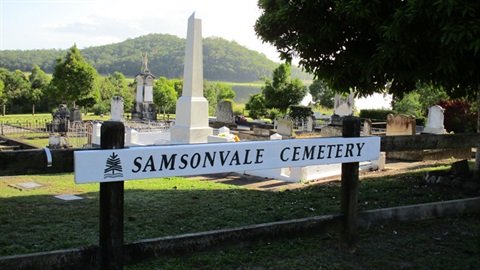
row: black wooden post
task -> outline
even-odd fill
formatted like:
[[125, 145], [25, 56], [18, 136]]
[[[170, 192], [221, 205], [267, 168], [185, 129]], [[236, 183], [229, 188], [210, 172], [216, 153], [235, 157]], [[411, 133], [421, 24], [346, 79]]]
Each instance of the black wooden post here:
[[[359, 162], [354, 162], [350, 163], [342, 163], [341, 176], [341, 213], [344, 217], [340, 235], [340, 246], [342, 250], [352, 253], [356, 252], [356, 242], [357, 238], [356, 229], [356, 224], [358, 213], [358, 196], [359, 174]], [[355, 117], [346, 117], [343, 121], [343, 128], [342, 133], [343, 137], [360, 137], [360, 119]]]
[[[101, 269], [123, 269], [123, 255], [124, 233], [124, 181], [114, 182], [100, 183], [100, 229]], [[102, 124], [101, 129], [101, 137], [100, 144], [102, 149], [113, 149], [124, 148], [125, 132], [125, 128], [123, 122], [111, 121], [107, 121]]]

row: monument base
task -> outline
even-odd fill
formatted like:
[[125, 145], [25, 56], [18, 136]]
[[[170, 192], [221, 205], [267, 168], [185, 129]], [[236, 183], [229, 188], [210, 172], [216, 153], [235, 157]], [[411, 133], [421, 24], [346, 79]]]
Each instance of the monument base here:
[[156, 121], [157, 119], [157, 115], [155, 105], [154, 103], [143, 103], [143, 117], [141, 117], [145, 120], [149, 120]]
[[185, 143], [183, 144], [194, 143], [207, 143], [209, 136], [213, 134], [213, 129], [209, 127], [196, 127], [198, 128], [192, 127], [180, 126], [174, 125], [170, 130], [170, 138], [171, 138], [170, 142], [173, 144], [180, 144]]
[[133, 112], [131, 117], [133, 121], [134, 120], [141, 120], [142, 118], [142, 113], [138, 112]]
[[442, 128], [436, 128], [428, 127], [429, 126], [425, 127], [423, 131], [422, 132], [422, 133], [433, 134], [446, 134], [446, 129]]
[[235, 128], [236, 128], [239, 126], [235, 123], [220, 122], [217, 121], [213, 123], [210, 125], [214, 128], [220, 128], [224, 126], [230, 128], [230, 129]]
[[156, 121], [157, 119], [157, 115], [155, 105], [154, 103], [139, 103], [135, 102], [134, 106], [135, 110], [132, 114], [132, 120], [149, 120]]

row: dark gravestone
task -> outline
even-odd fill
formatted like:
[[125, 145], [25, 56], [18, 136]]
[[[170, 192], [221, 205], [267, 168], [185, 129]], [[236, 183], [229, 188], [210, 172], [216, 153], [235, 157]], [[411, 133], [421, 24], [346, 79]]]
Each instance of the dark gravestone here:
[[70, 118], [70, 112], [65, 104], [60, 104], [58, 109], [53, 116], [52, 123], [51, 131], [53, 132], [57, 132], [64, 133], [68, 131], [68, 125]]
[[72, 116], [70, 120], [73, 122], [78, 121], [82, 121], [82, 114], [81, 110], [77, 108], [78, 109], [73, 109]]
[[464, 160], [458, 161], [452, 164], [451, 168], [450, 169], [450, 173], [455, 176], [468, 176], [470, 173], [469, 165], [467, 160], [466, 159]]

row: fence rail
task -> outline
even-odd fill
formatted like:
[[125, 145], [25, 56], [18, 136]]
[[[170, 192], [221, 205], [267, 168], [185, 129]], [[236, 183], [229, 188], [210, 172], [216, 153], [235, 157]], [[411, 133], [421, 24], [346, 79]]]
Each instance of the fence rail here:
[[[52, 166], [47, 168], [47, 158], [45, 150], [42, 149], [38, 150], [22, 150], [11, 152], [0, 152], [0, 176], [35, 174], [41, 174], [64, 173], [73, 172], [73, 151], [82, 151], [82, 149], [66, 149], [50, 150], [52, 158]], [[381, 136], [381, 144], [380, 148], [382, 152], [399, 151], [426, 150], [429, 149], [447, 149], [477, 147], [480, 143], [480, 134], [474, 133], [470, 134], [450, 134], [442, 135], [428, 134], [412, 136], [413, 135], [395, 136]]]
[[18, 121], [0, 120], [0, 135], [10, 137], [48, 137], [49, 132], [47, 127], [51, 120], [45, 119], [36, 119], [34, 120]]

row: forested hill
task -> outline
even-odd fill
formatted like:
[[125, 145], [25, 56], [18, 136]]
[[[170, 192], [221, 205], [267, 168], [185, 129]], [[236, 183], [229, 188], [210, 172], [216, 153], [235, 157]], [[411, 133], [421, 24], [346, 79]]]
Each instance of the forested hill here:
[[[154, 76], [164, 76], [168, 78], [178, 78], [183, 77], [183, 68], [186, 40], [173, 35], [163, 34], [149, 34], [119, 43], [86, 48], [80, 50], [85, 59], [101, 74], [105, 75], [112, 74], [117, 71], [121, 72], [127, 77], [133, 77], [141, 71], [142, 63], [141, 57], [142, 53], [148, 53], [148, 67]], [[245, 82], [256, 81], [263, 77], [271, 77], [273, 71], [279, 64], [268, 59], [265, 55], [249, 49], [233, 41], [228, 41], [222, 38], [211, 37], [203, 39], [204, 63], [204, 79], [211, 81], [222, 81]], [[30, 71], [33, 66], [37, 65], [47, 73], [53, 73], [57, 57], [62, 57], [66, 54], [66, 50], [5, 50], [0, 52], [0, 66], [12, 71], [15, 70]], [[304, 79], [311, 77], [297, 68], [292, 68], [293, 77]]]

